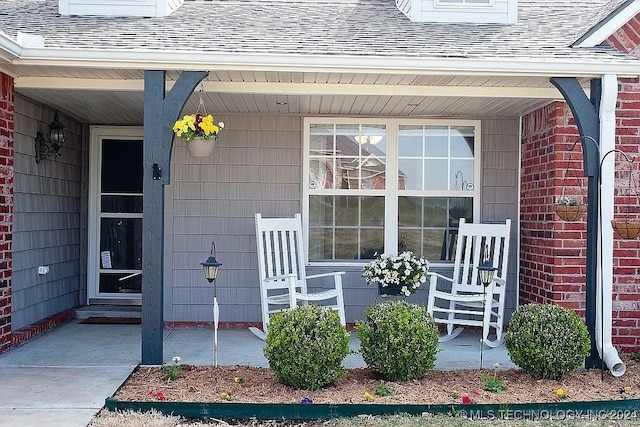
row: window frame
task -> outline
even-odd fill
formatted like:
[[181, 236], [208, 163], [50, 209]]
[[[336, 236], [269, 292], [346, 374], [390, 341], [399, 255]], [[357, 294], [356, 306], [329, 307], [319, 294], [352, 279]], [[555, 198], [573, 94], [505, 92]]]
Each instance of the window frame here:
[[[398, 229], [398, 200], [400, 196], [432, 197], [449, 197], [461, 194], [450, 190], [445, 191], [425, 190], [398, 190], [398, 140], [400, 127], [405, 125], [414, 126], [440, 126], [457, 127], [464, 126], [473, 127], [475, 131], [474, 140], [474, 189], [468, 195], [473, 198], [473, 218], [479, 218], [481, 205], [482, 148], [481, 133], [481, 120], [461, 119], [442, 119], [382, 118], [328, 117], [304, 117], [303, 124], [302, 168], [301, 190], [302, 198], [302, 218], [305, 244], [308, 252], [309, 246], [309, 200], [311, 195], [384, 196], [384, 209], [385, 215], [384, 240], [385, 252], [397, 253]], [[386, 158], [387, 162], [386, 177], [395, 177], [386, 181], [385, 189], [311, 189], [309, 184], [310, 142], [311, 125], [319, 124], [350, 125], [386, 125]], [[368, 260], [314, 260], [308, 261], [310, 266], [363, 266]], [[431, 266], [450, 265], [450, 261], [430, 260]]]
[[469, 3], [468, 0], [461, 0], [457, 3], [446, 2], [442, 0], [434, 0], [434, 8], [459, 8], [463, 7], [486, 8], [495, 8], [495, 0], [489, 0], [485, 3]]

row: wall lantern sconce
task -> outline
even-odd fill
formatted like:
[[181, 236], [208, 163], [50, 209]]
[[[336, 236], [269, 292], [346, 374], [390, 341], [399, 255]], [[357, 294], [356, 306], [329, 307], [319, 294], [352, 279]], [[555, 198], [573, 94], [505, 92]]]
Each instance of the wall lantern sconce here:
[[37, 164], [44, 159], [53, 159], [60, 156], [59, 150], [65, 141], [64, 126], [59, 119], [58, 111], [56, 111], [53, 122], [47, 127], [49, 127], [46, 140], [42, 132], [37, 132], [35, 139], [35, 160]]

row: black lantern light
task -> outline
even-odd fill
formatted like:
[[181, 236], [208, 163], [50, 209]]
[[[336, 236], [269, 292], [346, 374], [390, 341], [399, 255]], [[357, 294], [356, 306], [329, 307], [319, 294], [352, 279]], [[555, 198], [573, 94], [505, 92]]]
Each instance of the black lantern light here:
[[213, 241], [212, 243], [210, 255], [207, 260], [201, 263], [203, 267], [204, 274], [209, 283], [212, 283], [217, 277], [219, 267], [223, 265], [217, 261], [215, 257], [215, 244]]
[[479, 271], [480, 280], [484, 287], [488, 287], [490, 285], [494, 278], [495, 273], [498, 269], [492, 265], [490, 261], [487, 258], [481, 265], [477, 267]]
[[35, 160], [37, 164], [44, 159], [52, 159], [60, 155], [59, 151], [65, 141], [64, 126], [59, 118], [58, 112], [56, 110], [53, 122], [48, 125], [49, 129], [47, 133], [47, 138], [45, 139], [42, 132], [37, 132], [35, 139]]

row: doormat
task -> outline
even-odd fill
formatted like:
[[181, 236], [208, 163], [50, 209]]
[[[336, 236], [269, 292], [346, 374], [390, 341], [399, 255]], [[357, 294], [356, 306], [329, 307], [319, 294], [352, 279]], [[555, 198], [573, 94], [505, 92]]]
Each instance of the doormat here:
[[79, 324], [110, 324], [108, 325], [117, 324], [129, 325], [134, 324], [141, 324], [141, 318], [131, 317], [90, 317], [83, 320]]

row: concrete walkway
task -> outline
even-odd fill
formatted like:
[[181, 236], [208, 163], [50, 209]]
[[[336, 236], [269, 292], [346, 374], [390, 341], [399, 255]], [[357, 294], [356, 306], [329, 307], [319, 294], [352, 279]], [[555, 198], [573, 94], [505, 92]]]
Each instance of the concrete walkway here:
[[[141, 325], [87, 325], [72, 321], [39, 336], [14, 349], [0, 355], [0, 426], [7, 427], [18, 426], [76, 427], [86, 426], [103, 405], [105, 399], [113, 394], [140, 361]], [[213, 365], [213, 329], [164, 330], [164, 362], [169, 363], [173, 356], [181, 356], [182, 364]], [[219, 330], [218, 359], [220, 365], [244, 365], [267, 367], [268, 363], [261, 351], [265, 343], [246, 330]], [[480, 345], [478, 336], [464, 332], [460, 337], [441, 345], [442, 350], [438, 355], [435, 369], [455, 369], [478, 368], [480, 363]], [[495, 349], [483, 348], [483, 367], [491, 367], [497, 362], [505, 369], [515, 366], [510, 362], [504, 345]], [[364, 363], [360, 355], [349, 355], [344, 364], [348, 367], [363, 367]], [[351, 346], [355, 351], [360, 345], [352, 332]]]

